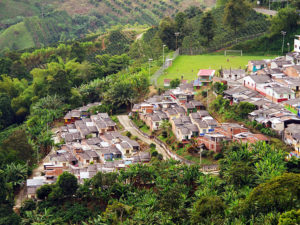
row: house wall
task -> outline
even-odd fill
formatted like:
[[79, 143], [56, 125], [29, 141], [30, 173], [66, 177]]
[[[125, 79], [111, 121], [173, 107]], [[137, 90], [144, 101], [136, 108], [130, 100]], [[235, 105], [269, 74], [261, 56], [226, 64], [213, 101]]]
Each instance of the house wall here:
[[222, 146], [220, 142], [217, 141], [217, 142], [211, 140], [204, 137], [200, 137], [199, 136], [198, 141], [199, 146], [200, 144], [204, 144], [206, 148], [215, 152], [220, 152], [222, 150]]
[[248, 89], [256, 90], [256, 84], [249, 76], [244, 78], [244, 82], [243, 82], [245, 87], [250, 88]]
[[294, 51], [296, 52], [300, 52], [300, 40], [298, 39], [294, 39]]

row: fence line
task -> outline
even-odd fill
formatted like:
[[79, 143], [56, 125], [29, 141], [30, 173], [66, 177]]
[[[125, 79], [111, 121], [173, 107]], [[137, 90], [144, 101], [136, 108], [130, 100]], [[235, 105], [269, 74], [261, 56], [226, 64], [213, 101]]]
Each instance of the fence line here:
[[[152, 75], [151, 79], [151, 83], [155, 85], [156, 88], [157, 86], [157, 79], [162, 75], [164, 71], [167, 67], [168, 66], [167, 63], [166, 63], [169, 58], [167, 56], [162, 66]], [[172, 59], [173, 61], [180, 55], [179, 50], [178, 48], [174, 53]]]
[[249, 40], [256, 38], [265, 34], [265, 32], [263, 32], [261, 33], [255, 34], [238, 38], [237, 38], [234, 40], [229, 41], [216, 46], [214, 46], [207, 48], [180, 48], [179, 50], [179, 54], [182, 55], [198, 55], [205, 54], [217, 51], [218, 50], [229, 47], [235, 44], [237, 44], [244, 41]]

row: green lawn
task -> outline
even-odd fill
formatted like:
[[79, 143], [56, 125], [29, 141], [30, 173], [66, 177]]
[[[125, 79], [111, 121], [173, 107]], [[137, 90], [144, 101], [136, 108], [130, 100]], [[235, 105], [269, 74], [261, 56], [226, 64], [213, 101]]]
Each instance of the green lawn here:
[[222, 68], [241, 68], [245, 69], [248, 61], [253, 60], [258, 60], [270, 58], [274, 58], [274, 56], [230, 56], [226, 57], [223, 55], [204, 55], [188, 56], [184, 55], [182, 56], [178, 56], [173, 63], [173, 65], [164, 72], [166, 73], [158, 78], [158, 85], [162, 87], [164, 79], [168, 79], [181, 78], [182, 75], [184, 80], [186, 79], [190, 81], [195, 79], [199, 70], [202, 69], [213, 69], [218, 70]]

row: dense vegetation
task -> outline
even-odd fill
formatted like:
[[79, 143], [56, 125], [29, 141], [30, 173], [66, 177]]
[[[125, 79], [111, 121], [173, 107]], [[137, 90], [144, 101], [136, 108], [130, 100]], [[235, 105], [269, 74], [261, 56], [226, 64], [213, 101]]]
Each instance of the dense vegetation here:
[[[269, 29], [269, 32], [262, 36], [253, 40], [247, 41], [243, 43], [237, 45], [232, 48], [237, 49], [242, 49], [247, 52], [257, 52], [270, 53], [275, 52], [278, 54], [282, 54], [282, 50], [283, 38], [281, 31], [286, 31], [285, 43], [283, 46], [283, 51], [286, 52], [289, 50], [292, 51], [293, 42], [295, 35], [298, 35], [300, 31], [298, 25], [299, 15], [296, 8], [289, 7], [291, 8], [283, 8], [278, 11], [277, 15], [272, 18], [271, 25]], [[286, 42], [290, 44], [291, 48], [286, 44]]]
[[61, 44], [55, 47], [44, 48], [25, 53], [7, 52], [4, 57], [0, 58], [0, 108], [0, 164], [1, 178], [4, 184], [5, 190], [3, 190], [4, 199], [0, 205], [0, 219], [0, 224], [15, 224], [9, 220], [14, 220], [14, 214], [12, 214], [13, 198], [40, 159], [49, 153], [53, 145], [51, 128], [67, 111], [91, 102], [102, 101], [102, 110], [111, 114], [124, 110], [133, 102], [139, 101], [147, 95], [149, 90], [148, 65], [134, 63], [126, 53], [132, 41], [120, 30], [114, 30], [106, 35], [105, 49], [102, 48], [102, 40], [91, 42], [73, 42], [69, 44]]
[[285, 162], [285, 155], [283, 151], [262, 143], [258, 143], [254, 145], [244, 145], [236, 144], [228, 145], [224, 153], [224, 157], [220, 162], [220, 176], [205, 175], [200, 172], [198, 166], [189, 166], [181, 165], [173, 161], [159, 161], [155, 157], [149, 165], [135, 165], [118, 173], [110, 173], [104, 174], [99, 172], [95, 177], [79, 185], [74, 176], [66, 172], [61, 175], [56, 184], [43, 186], [37, 191], [40, 202], [27, 201], [21, 209], [21, 218], [22, 224], [31, 224], [36, 223], [49, 224], [181, 224], [277, 224], [279, 220], [287, 220], [297, 216], [296, 212], [291, 210], [298, 209], [299, 199], [299, 161], [295, 160]]
[[0, 52], [8, 48], [12, 50], [22, 49], [45, 46], [56, 42], [76, 39], [81, 38], [88, 34], [101, 33], [115, 25], [132, 25], [137, 26], [137, 24], [150, 26], [157, 25], [160, 19], [167, 15], [171, 15], [181, 9], [193, 5], [206, 7], [197, 1], [190, 1], [187, 3], [180, 0], [161, 1], [157, 0], [150, 1], [132, 0], [125, 1], [117, 0], [112, 1], [84, 0], [77, 1], [71, 0], [45, 0], [5, 0], [0, 2]]

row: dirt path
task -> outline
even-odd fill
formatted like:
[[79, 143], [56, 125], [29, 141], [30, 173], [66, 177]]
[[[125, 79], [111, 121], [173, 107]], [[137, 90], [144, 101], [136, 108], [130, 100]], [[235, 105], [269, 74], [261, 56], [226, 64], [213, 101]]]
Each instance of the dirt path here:
[[254, 8], [255, 11], [259, 13], [265, 14], [266, 15], [275, 16], [277, 13], [278, 12], [274, 10], [270, 10], [262, 8]]
[[138, 35], [137, 34], [136, 41], [142, 38], [144, 33], [142, 33]]
[[123, 125], [124, 129], [130, 132], [131, 132], [131, 134], [138, 137], [139, 139], [148, 144], [150, 144], [152, 143], [156, 145], [156, 150], [161, 154], [162, 154], [164, 159], [170, 159], [170, 157], [164, 149], [152, 140], [148, 138], [147, 138], [140, 133], [136, 128], [131, 125], [129, 117], [126, 115], [121, 115], [117, 117], [122, 125]]

